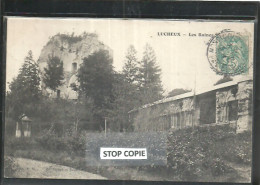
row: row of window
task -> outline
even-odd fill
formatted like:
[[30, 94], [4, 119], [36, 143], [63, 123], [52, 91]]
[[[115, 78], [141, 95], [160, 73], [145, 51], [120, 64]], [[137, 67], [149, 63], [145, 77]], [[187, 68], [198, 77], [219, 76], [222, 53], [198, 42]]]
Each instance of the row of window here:
[[[157, 130], [166, 130], [170, 128], [170, 127], [175, 128], [182, 128], [190, 126], [195, 125], [195, 120], [194, 111], [189, 111], [191, 112], [180, 112], [169, 116], [165, 116], [158, 121]], [[218, 122], [233, 121], [237, 120], [238, 110], [238, 102], [236, 99], [235, 101], [231, 101], [227, 103], [226, 107], [222, 110], [219, 116]], [[206, 123], [205, 121], [205, 124], [209, 124], [217, 122], [216, 121], [215, 116], [216, 118], [216, 108], [212, 107], [213, 110], [210, 112], [214, 112], [214, 114], [207, 115], [205, 114], [200, 114], [200, 116], [199, 120], [200, 124], [204, 124], [204, 121], [205, 120], [210, 120], [205, 118], [203, 117], [207, 117], [211, 116], [212, 117], [211, 121], [210, 121]]]

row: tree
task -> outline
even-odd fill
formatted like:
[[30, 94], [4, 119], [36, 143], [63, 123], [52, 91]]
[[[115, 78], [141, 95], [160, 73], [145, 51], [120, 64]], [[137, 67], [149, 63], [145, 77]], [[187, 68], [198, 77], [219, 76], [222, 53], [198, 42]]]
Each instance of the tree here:
[[133, 45], [130, 45], [127, 51], [126, 56], [125, 63], [123, 69], [123, 74], [128, 82], [131, 84], [136, 84], [138, 81], [138, 62], [136, 56], [137, 52], [134, 47]]
[[143, 104], [151, 103], [157, 100], [162, 98], [163, 89], [162, 88], [160, 76], [161, 74], [161, 70], [157, 64], [156, 63], [156, 58], [155, 53], [152, 47], [148, 44], [146, 44], [145, 49], [142, 60], [141, 61], [139, 72], [140, 85], [140, 89], [142, 96]]
[[18, 76], [11, 81], [9, 88], [11, 90], [7, 93], [8, 105], [6, 105], [12, 112], [13, 113], [9, 114], [14, 120], [20, 122], [19, 118], [22, 114], [26, 114], [28, 116], [34, 116], [37, 112], [38, 106], [37, 106], [39, 102], [41, 97], [40, 82], [39, 72], [39, 68], [38, 64], [34, 61], [32, 53], [32, 51], [29, 51], [27, 56], [26, 57], [22, 66], [19, 71]]
[[191, 90], [181, 89], [183, 88], [176, 88], [178, 89], [174, 89], [168, 93], [167, 97], [172, 97], [182, 94], [189, 92], [191, 92]]
[[114, 78], [113, 89], [113, 93], [115, 97], [115, 99], [113, 102], [113, 112], [112, 110], [110, 115], [109, 113], [109, 118], [108, 123], [110, 123], [109, 128], [115, 131], [131, 131], [132, 127], [133, 126], [129, 123], [129, 119], [128, 112], [134, 108], [141, 106], [140, 101], [139, 96], [140, 98], [140, 93], [136, 88], [136, 86], [130, 83], [129, 82], [126, 78], [124, 74], [116, 73]]
[[[81, 129], [89, 125], [89, 122], [93, 121], [92, 119], [93, 115], [91, 112], [91, 111], [93, 107], [92, 101], [91, 99], [87, 99], [83, 96], [79, 97], [73, 103], [73, 107], [71, 107], [72, 118], [73, 122], [73, 127], [75, 132], [77, 132]], [[80, 125], [81, 122], [84, 122], [85, 125]], [[87, 122], [87, 125], [86, 124]]]
[[113, 93], [115, 97], [113, 104], [113, 110], [109, 116], [110, 119], [108, 120], [109, 128], [115, 131], [128, 131], [132, 129], [132, 124], [131, 126], [128, 120], [128, 112], [134, 108], [141, 106], [140, 99], [141, 99], [140, 94], [139, 84], [140, 80], [138, 70], [139, 72], [139, 63], [136, 56], [137, 53], [133, 45], [130, 45], [126, 53], [125, 60], [122, 73], [115, 73], [114, 77], [113, 88]]
[[111, 108], [114, 97], [113, 93], [112, 93], [114, 77], [114, 73], [112, 63], [112, 59], [107, 50], [100, 50], [95, 52], [86, 58], [83, 59], [83, 62], [78, 71], [77, 77], [78, 77], [79, 86], [78, 88], [80, 92], [79, 94], [84, 94], [86, 98], [92, 98], [94, 106], [93, 113], [96, 119], [96, 123], [102, 125], [104, 120]]
[[45, 72], [43, 76], [43, 81], [47, 88], [48, 88], [55, 92], [59, 86], [60, 86], [63, 84], [64, 76], [63, 63], [58, 56], [53, 56], [53, 55], [48, 57], [47, 66], [47, 68], [44, 68], [44, 72]]
[[224, 75], [223, 78], [222, 78], [215, 83], [214, 85], [215, 85], [221, 84], [227, 82], [234, 80], [228, 75]]

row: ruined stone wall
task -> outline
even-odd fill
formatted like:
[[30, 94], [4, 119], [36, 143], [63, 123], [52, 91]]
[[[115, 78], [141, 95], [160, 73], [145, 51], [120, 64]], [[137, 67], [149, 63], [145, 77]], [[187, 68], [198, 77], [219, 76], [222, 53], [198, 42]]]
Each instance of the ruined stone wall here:
[[171, 102], [167, 108], [165, 109], [164, 114], [169, 115], [170, 117], [170, 124], [172, 128], [183, 128], [188, 126], [197, 125], [199, 121], [198, 117], [199, 115], [199, 109], [195, 109], [196, 105], [197, 106], [194, 102], [197, 101], [192, 97], [188, 97], [183, 99], [182, 99]]
[[140, 109], [139, 108], [138, 112], [134, 113], [133, 124], [135, 132], [136, 131], [161, 131], [166, 130], [170, 128], [169, 122], [167, 121], [168, 117], [163, 115], [163, 112], [168, 105], [169, 104], [157, 104], [159, 105], [154, 105], [146, 108]]
[[252, 81], [248, 81], [240, 82], [238, 85], [238, 91], [237, 95], [238, 103], [238, 110], [237, 129], [237, 133], [240, 133], [246, 130], [251, 130], [252, 128], [252, 124], [253, 118], [252, 120], [253, 108], [253, 81], [251, 80]]
[[[59, 58], [63, 62], [64, 74], [64, 78], [63, 85], [58, 88], [60, 92], [60, 97], [67, 99], [77, 99], [78, 97], [76, 92], [71, 87], [72, 84], [77, 84], [77, 78], [76, 73], [78, 68], [79, 68], [83, 61], [83, 59], [88, 57], [95, 52], [100, 50], [104, 50], [108, 51], [110, 57], [113, 58], [113, 51], [109, 47], [105, 45], [101, 42], [96, 34], [92, 33], [83, 33], [82, 35], [76, 36], [71, 35], [67, 34], [57, 34], [51, 37], [44, 47], [42, 49], [38, 60], [39, 66], [41, 73], [41, 79], [43, 78], [44, 70], [47, 66], [48, 58], [53, 55]], [[44, 83], [41, 83], [42, 88], [44, 94], [54, 98], [58, 97], [56, 93], [46, 88]], [[77, 67], [77, 69], [73, 65], [75, 64]]]
[[199, 124], [199, 109], [195, 109], [194, 99], [195, 98], [191, 97], [186, 98], [169, 102], [153, 105], [149, 107], [137, 110], [139, 111], [132, 114], [135, 116], [132, 120], [135, 131], [162, 131], [167, 130], [171, 128], [181, 128], [185, 127]]
[[[250, 130], [252, 126], [252, 105], [253, 107], [252, 101], [253, 85], [253, 81], [251, 80], [247, 80], [249, 81], [240, 82], [236, 85], [219, 90], [216, 93], [216, 123], [229, 123], [233, 124], [237, 131], [237, 134], [246, 130]], [[230, 120], [230, 114], [233, 112], [230, 112], [231, 104], [237, 105], [237, 116], [236, 120]]]
[[217, 91], [216, 94], [216, 123], [225, 123], [229, 122], [229, 117], [228, 106], [229, 104], [227, 103], [233, 101], [237, 100], [237, 94], [238, 88], [237, 90], [237, 85], [229, 87]]

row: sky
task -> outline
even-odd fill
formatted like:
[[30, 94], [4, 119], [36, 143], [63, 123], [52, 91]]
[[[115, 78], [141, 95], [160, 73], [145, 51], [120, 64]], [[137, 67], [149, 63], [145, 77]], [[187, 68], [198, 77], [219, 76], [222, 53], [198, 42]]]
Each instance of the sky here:
[[[212, 35], [216, 34], [225, 29], [229, 29], [249, 36], [249, 60], [252, 64], [253, 56], [253, 40], [254, 26], [253, 22], [233, 22], [229, 21], [223, 22], [217, 21], [213, 22], [197, 20], [190, 21], [178, 20], [127, 19], [81, 18], [37, 18], [9, 17], [7, 23], [7, 33], [6, 78], [7, 86], [17, 74], [29, 50], [32, 50], [34, 58], [37, 61], [42, 49], [47, 43], [52, 36], [58, 33], [65, 33], [79, 35], [85, 32], [98, 34], [99, 40], [109, 47], [113, 50], [113, 64], [116, 71], [121, 71], [125, 60], [125, 56], [127, 49], [130, 45], [134, 46], [138, 52], [137, 57], [141, 60], [144, 48], [147, 43], [151, 45], [155, 52], [158, 66], [162, 69], [161, 77], [162, 83], [166, 93], [176, 88], [181, 88], [193, 90], [207, 88], [214, 85], [218, 79], [223, 77], [216, 74], [210, 67], [207, 55], [207, 48]], [[244, 76], [238, 75], [233, 78], [238, 80]], [[199, 36], [199, 33], [204, 34], [209, 34], [205, 36]], [[251, 69], [249, 75], [253, 75]], [[170, 32], [171, 36], [167, 36]]]

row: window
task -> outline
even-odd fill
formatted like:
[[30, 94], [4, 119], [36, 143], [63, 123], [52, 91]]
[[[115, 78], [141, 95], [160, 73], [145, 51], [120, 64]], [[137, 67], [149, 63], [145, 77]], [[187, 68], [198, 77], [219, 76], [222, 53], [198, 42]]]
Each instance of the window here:
[[201, 95], [200, 95], [199, 99], [200, 113], [200, 124], [208, 124], [215, 123], [216, 121], [216, 97], [215, 93], [209, 93]]
[[177, 123], [176, 127], [179, 128], [181, 127], [181, 113], [177, 113], [177, 121], [176, 119]]
[[57, 90], [57, 98], [60, 98], [60, 90]]
[[73, 62], [75, 63], [72, 63], [72, 72], [75, 72], [77, 69], [77, 63]]
[[228, 102], [228, 120], [231, 121], [237, 120], [238, 110], [238, 101], [236, 100], [234, 101], [232, 101]]
[[176, 122], [177, 117], [176, 119], [176, 114], [172, 115], [170, 118], [171, 126], [172, 128], [176, 128], [177, 120]]

